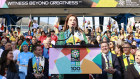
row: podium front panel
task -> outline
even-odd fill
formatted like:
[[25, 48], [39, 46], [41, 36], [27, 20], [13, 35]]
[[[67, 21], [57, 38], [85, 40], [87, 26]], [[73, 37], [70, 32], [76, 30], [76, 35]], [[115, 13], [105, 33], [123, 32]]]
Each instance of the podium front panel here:
[[100, 54], [101, 50], [100, 48], [50, 48], [49, 51], [49, 74], [101, 74], [102, 72], [101, 52]]

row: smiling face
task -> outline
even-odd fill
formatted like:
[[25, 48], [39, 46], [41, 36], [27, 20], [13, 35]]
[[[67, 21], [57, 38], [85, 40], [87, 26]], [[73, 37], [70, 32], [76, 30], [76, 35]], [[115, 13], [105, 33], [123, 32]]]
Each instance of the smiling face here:
[[123, 47], [123, 52], [127, 55], [131, 54], [130, 53], [131, 47], [129, 44], [124, 44]]
[[68, 21], [67, 25], [70, 27], [68, 28], [75, 27], [77, 26], [76, 18], [73, 16], [71, 16]]
[[104, 52], [106, 55], [109, 51], [109, 47], [107, 43], [102, 43], [101, 46], [101, 50], [103, 54]]
[[113, 46], [113, 42], [109, 42], [109, 48], [113, 48], [114, 44]]

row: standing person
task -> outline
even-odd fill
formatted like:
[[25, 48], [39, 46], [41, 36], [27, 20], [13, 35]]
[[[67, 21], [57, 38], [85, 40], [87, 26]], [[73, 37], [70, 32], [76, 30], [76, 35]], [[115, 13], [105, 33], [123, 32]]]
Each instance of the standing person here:
[[115, 42], [114, 41], [110, 41], [109, 43], [109, 47], [110, 51], [112, 54], [116, 54], [115, 51]]
[[125, 77], [125, 79], [140, 79], [140, 50], [137, 50], [135, 56], [135, 63], [128, 66], [127, 69]]
[[137, 51], [137, 47], [134, 45], [132, 45], [131, 53], [134, 57], [136, 52]]
[[36, 28], [40, 28], [39, 27], [37, 23], [36, 20], [33, 20], [33, 28], [38, 29]]
[[118, 36], [118, 32], [116, 27], [114, 30], [116, 36]]
[[53, 33], [55, 33], [54, 29], [52, 32], [51, 30], [51, 42], [54, 46], [55, 45], [58, 39], [56, 35]]
[[[99, 35], [96, 36], [96, 39], [99, 45], [101, 43], [101, 36]], [[100, 46], [100, 45], [99, 46]]]
[[25, 36], [26, 40], [27, 38], [32, 39], [31, 31], [29, 30], [27, 35]]
[[110, 41], [115, 41], [115, 43], [118, 39], [118, 35], [117, 37], [114, 31], [111, 35]]
[[37, 31], [36, 35], [35, 35], [37, 39], [41, 36], [41, 32], [39, 28], [38, 27]]
[[43, 41], [44, 46], [43, 47], [43, 56], [48, 59], [49, 59], [49, 49], [51, 44], [51, 40], [50, 37], [47, 37], [46, 40]]
[[102, 53], [101, 51], [102, 55], [102, 74], [98, 75], [96, 75], [96, 78], [99, 79], [121, 79], [120, 65], [118, 59], [116, 55], [111, 53], [109, 50], [109, 46], [107, 42], [102, 42], [101, 45], [101, 49]]
[[42, 49], [40, 45], [36, 45], [34, 48], [34, 52], [35, 56], [33, 58], [29, 59], [28, 65], [27, 78], [28, 79], [48, 79], [48, 59], [47, 59], [43, 56], [42, 55]]
[[119, 31], [118, 24], [116, 21], [114, 21], [112, 26], [111, 29], [113, 32], [116, 28], [118, 32]]
[[34, 47], [37, 43], [37, 39], [34, 35], [32, 39], [32, 47]]
[[46, 36], [44, 30], [43, 32], [42, 30], [41, 35], [38, 40], [42, 42], [41, 43], [42, 45], [43, 41], [48, 37]]
[[21, 35], [20, 27], [17, 27], [17, 34], [19, 38], [22, 34]]
[[1, 47], [0, 48], [4, 50], [5, 50], [5, 45], [7, 42], [7, 41], [4, 37], [1, 41]]
[[5, 50], [12, 50], [11, 42], [7, 42], [5, 45]]
[[33, 27], [31, 35], [34, 36], [36, 36], [37, 32], [37, 30], [38, 29], [34, 28]]
[[5, 32], [2, 33], [2, 38], [0, 39], [4, 39], [3, 38], [7, 40], [8, 42], [9, 40], [9, 38], [7, 36]]
[[13, 35], [10, 39], [12, 41], [16, 41], [17, 36], [17, 32], [15, 31], [14, 30]]
[[0, 75], [7, 78], [8, 79], [19, 79], [18, 72], [18, 65], [15, 64], [13, 60], [13, 54], [11, 50], [4, 50], [2, 54], [2, 56], [0, 62]]
[[64, 28], [65, 33], [64, 34], [66, 40], [65, 41], [66, 44], [68, 44], [72, 43], [74, 45], [79, 42], [84, 41], [85, 41], [87, 45], [88, 42], [84, 33], [85, 32], [79, 31], [81, 30], [78, 26], [78, 19], [75, 15], [71, 14], [69, 14], [66, 19], [65, 21]]
[[19, 72], [22, 72], [24, 74], [20, 75], [20, 79], [25, 79], [25, 77], [27, 74], [27, 72], [28, 62], [30, 58], [34, 57], [34, 54], [28, 51], [28, 45], [26, 41], [24, 41], [21, 46], [21, 47], [23, 50], [24, 51], [18, 54], [17, 63], [19, 66]]
[[[75, 45], [80, 42], [83, 41], [87, 44], [88, 42], [85, 35], [83, 31], [81, 31], [81, 30], [78, 26], [78, 19], [75, 15], [71, 14], [69, 14], [66, 18], [64, 26], [64, 32], [65, 32], [63, 36], [64, 36], [65, 40], [64, 39], [65, 43], [63, 44], [71, 44]], [[70, 74], [65, 74], [67, 75], [62, 76], [64, 75], [59, 75], [59, 79], [64, 79], [62, 78], [69, 79], [80, 79], [83, 78], [81, 79], [85, 78], [84, 79], [90, 76], [86, 75], [88, 74], [84, 74], [80, 75], [82, 74], [78, 75]]]
[[16, 63], [18, 55], [20, 52], [17, 48], [16, 42], [12, 42], [11, 45], [12, 45], [13, 57], [14, 55], [13, 59]]
[[125, 75], [125, 74], [127, 70], [127, 66], [129, 66], [129, 65], [134, 63], [134, 57], [131, 53], [131, 44], [127, 42], [125, 42], [122, 47], [123, 47], [123, 55], [119, 57], [119, 60], [121, 67], [122, 76], [124, 79]]
[[104, 35], [108, 33], [112, 34], [110, 33], [112, 33], [109, 29], [109, 27], [106, 27], [106, 32], [105, 30]]
[[28, 45], [28, 51], [31, 52], [32, 52], [33, 48], [32, 43], [31, 45], [31, 40], [27, 38], [26, 41]]
[[20, 38], [17, 43], [17, 49], [21, 51], [21, 45], [23, 42], [22, 38], [21, 40]]
[[101, 41], [104, 42], [109, 42], [110, 41], [108, 37], [106, 36], [108, 35], [104, 35], [104, 37], [103, 35]]
[[123, 50], [121, 45], [116, 44], [115, 48], [115, 52], [117, 56], [118, 57], [122, 55], [123, 54]]

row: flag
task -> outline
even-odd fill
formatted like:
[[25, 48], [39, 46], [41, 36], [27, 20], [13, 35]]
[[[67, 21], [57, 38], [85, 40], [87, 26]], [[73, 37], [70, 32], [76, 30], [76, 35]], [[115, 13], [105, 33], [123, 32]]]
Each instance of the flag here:
[[130, 27], [132, 31], [135, 24], [135, 20], [134, 17], [131, 17], [130, 20]]
[[34, 24], [33, 23], [31, 16], [30, 14], [29, 23], [28, 27], [30, 27]]
[[83, 18], [83, 25], [81, 26], [85, 27], [85, 25], [86, 21], [84, 15]]
[[4, 28], [4, 19], [2, 17], [1, 29], [3, 32]]
[[54, 23], [54, 27], [59, 28], [59, 20], [57, 16], [56, 19]]
[[109, 29], [110, 31], [112, 24], [111, 26], [111, 21], [109, 17], [108, 25], [107, 26]]

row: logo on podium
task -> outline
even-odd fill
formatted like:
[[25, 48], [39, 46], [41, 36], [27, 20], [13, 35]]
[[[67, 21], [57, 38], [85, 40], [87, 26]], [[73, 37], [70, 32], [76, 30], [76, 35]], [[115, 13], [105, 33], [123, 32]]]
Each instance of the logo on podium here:
[[80, 50], [76, 49], [71, 49], [71, 70], [72, 72], [76, 72], [80, 71]]

